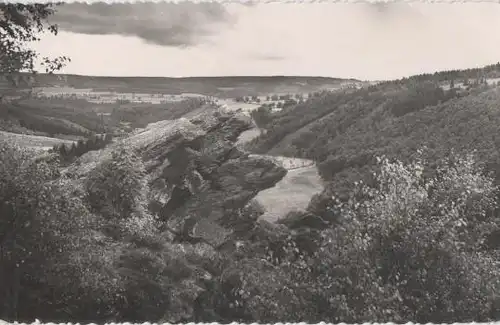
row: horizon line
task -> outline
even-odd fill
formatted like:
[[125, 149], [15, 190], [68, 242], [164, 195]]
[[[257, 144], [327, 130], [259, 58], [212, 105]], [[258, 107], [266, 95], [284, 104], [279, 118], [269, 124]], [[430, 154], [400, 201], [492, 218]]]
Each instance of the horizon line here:
[[[146, 78], [169, 79], [174, 79], [217, 78], [308, 78], [329, 79], [346, 80], [350, 80], [362, 82], [379, 81], [384, 81], [382, 80], [365, 80], [352, 77], [335, 77], [331, 76], [309, 75], [242, 75], [218, 75], [208, 76], [204, 75], [182, 76], [143, 76], [139, 75], [131, 76], [105, 75], [90, 75], [71, 73], [44, 73], [38, 72], [34, 75], [44, 75], [67, 76], [85, 77], [104, 78]], [[22, 74], [32, 74], [29, 72], [22, 72]]]

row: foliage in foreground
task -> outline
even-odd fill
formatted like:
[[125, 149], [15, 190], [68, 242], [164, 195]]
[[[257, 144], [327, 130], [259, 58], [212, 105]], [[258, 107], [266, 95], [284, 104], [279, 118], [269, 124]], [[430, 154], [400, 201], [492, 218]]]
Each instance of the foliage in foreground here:
[[496, 247], [488, 247], [487, 240], [498, 229], [497, 204], [498, 189], [494, 184], [494, 180], [479, 169], [471, 155], [461, 158], [448, 158], [440, 163], [434, 171], [430, 171], [426, 162], [417, 160], [413, 164], [404, 165], [400, 162], [381, 161], [374, 188], [359, 183], [347, 202], [335, 204], [341, 212], [341, 226], [323, 232], [324, 245], [319, 252], [319, 258], [325, 271], [321, 278], [330, 303], [332, 315], [336, 321], [354, 322], [367, 321], [465, 322], [499, 319], [499, 271], [495, 254]]
[[[142, 172], [141, 166], [129, 163], [129, 153], [118, 150], [114, 154], [114, 161], [97, 167], [93, 179], [105, 178], [99, 187], [95, 187], [93, 183], [81, 184], [78, 180], [59, 175], [57, 156], [51, 155], [41, 157], [30, 151], [2, 142], [0, 149], [0, 254], [0, 293], [0, 318], [8, 320], [31, 320], [35, 318], [58, 321], [68, 320], [91, 321], [162, 319], [173, 321], [184, 319], [183, 309], [187, 304], [181, 293], [197, 285], [190, 282], [196, 266], [189, 265], [186, 255], [193, 254], [178, 245], [168, 243], [168, 234], [162, 234], [158, 229], [154, 218], [141, 208], [141, 195], [134, 197], [134, 205], [126, 205], [115, 189], [120, 189], [124, 193], [137, 193], [145, 184], [134, 181], [134, 177]], [[91, 201], [97, 192], [103, 195], [98, 202]], [[121, 213], [117, 221], [116, 211]]]
[[471, 155], [462, 158], [452, 157], [433, 165], [420, 158], [409, 164], [383, 159], [379, 160], [379, 172], [375, 174], [373, 186], [358, 184], [347, 200], [331, 199], [329, 206], [330, 215], [323, 215], [324, 219], [335, 219], [331, 227], [319, 232], [310, 229], [302, 233], [295, 230], [273, 228], [274, 233], [256, 241], [240, 260], [235, 259], [220, 282], [233, 285], [227, 305], [232, 307], [238, 320], [264, 322], [287, 321], [374, 322], [458, 322], [497, 320], [500, 316], [500, 286], [497, 248], [493, 239], [498, 232], [497, 201], [498, 190], [492, 177], [485, 175]]
[[[0, 75], [11, 76], [16, 73], [26, 71], [31, 72], [35, 72], [35, 66], [36, 62], [39, 58], [39, 53], [30, 48], [31, 43], [36, 42], [40, 40], [40, 34], [47, 32], [57, 35], [58, 30], [57, 25], [49, 23], [48, 18], [55, 13], [55, 4], [50, 3], [43, 4], [1, 3], [0, 8]], [[45, 57], [41, 59], [41, 63], [44, 67], [47, 73], [60, 70], [69, 59], [65, 56], [52, 59]]]
[[26, 150], [3, 143], [0, 150], [0, 254], [0, 319], [58, 321], [185, 321], [215, 321], [274, 322], [278, 321], [337, 322], [388, 321], [441, 322], [498, 320], [499, 316], [500, 278], [495, 234], [499, 231], [497, 204], [498, 189], [490, 176], [484, 173], [470, 156], [428, 162], [420, 157], [410, 164], [380, 159], [372, 185], [357, 184], [347, 200], [331, 198], [326, 205], [329, 214], [317, 211], [323, 219], [333, 221], [327, 229], [296, 228], [259, 222], [247, 237], [235, 243], [235, 249], [217, 250], [204, 243], [175, 243], [147, 208], [148, 186], [141, 159], [122, 147], [114, 151], [111, 160], [103, 162], [83, 181], [59, 175], [56, 155], [38, 156]]

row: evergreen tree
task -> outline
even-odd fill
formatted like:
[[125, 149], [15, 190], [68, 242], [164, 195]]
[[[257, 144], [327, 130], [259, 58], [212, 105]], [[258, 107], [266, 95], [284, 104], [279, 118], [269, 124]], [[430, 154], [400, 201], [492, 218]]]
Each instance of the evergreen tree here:
[[59, 152], [62, 157], [66, 157], [67, 155], [67, 149], [65, 144], [61, 144], [61, 146], [59, 148]]
[[68, 155], [71, 159], [72, 158], [76, 156], [77, 148], [75, 142], [73, 142], [71, 148], [68, 153]]
[[76, 156], [80, 156], [84, 154], [85, 152], [85, 143], [82, 139], [78, 140], [76, 147]]
[[106, 133], [105, 136], [104, 140], [105, 144], [108, 144], [112, 142], [113, 138], [112, 134], [108, 133]]

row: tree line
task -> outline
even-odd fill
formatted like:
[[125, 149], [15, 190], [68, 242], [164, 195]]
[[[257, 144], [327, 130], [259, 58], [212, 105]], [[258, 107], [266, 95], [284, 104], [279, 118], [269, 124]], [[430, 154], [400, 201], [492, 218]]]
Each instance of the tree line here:
[[88, 152], [91, 151], [99, 150], [104, 148], [113, 141], [113, 136], [108, 133], [104, 135], [94, 135], [89, 138], [85, 139], [86, 140], [81, 139], [76, 142], [74, 142], [70, 145], [62, 144], [57, 144], [52, 147], [51, 152], [58, 153], [64, 162], [70, 162]]
[[[242, 322], [246, 323], [299, 322], [330, 322], [334, 323], [391, 322], [443, 323], [499, 320], [500, 314], [500, 275], [497, 265], [500, 249], [497, 237], [500, 230], [498, 187], [471, 155], [452, 155], [442, 160], [427, 160], [424, 152], [417, 151], [415, 159], [408, 163], [381, 157], [373, 171], [373, 183], [357, 183], [346, 198], [331, 195], [315, 198], [306, 212], [295, 218], [285, 218], [278, 226], [258, 221], [249, 234], [230, 247], [218, 249], [202, 243], [175, 242], [165, 227], [148, 209], [149, 184], [145, 180], [145, 166], [138, 155], [122, 146], [113, 151], [109, 160], [103, 161], [80, 182], [60, 174], [57, 159], [37, 156], [25, 149], [0, 142], [0, 240], [0, 319], [26, 321], [37, 318], [43, 321], [103, 322]], [[263, 211], [254, 204], [241, 209], [234, 220], [255, 220]]]
[[[285, 219], [279, 226], [258, 222], [252, 231], [232, 248], [216, 249], [208, 245], [174, 242], [166, 224], [156, 219], [148, 206], [151, 190], [143, 160], [135, 153], [122, 146], [113, 151], [109, 160], [99, 162], [85, 179], [77, 180], [61, 173], [57, 153], [41, 156], [25, 148], [0, 141], [0, 318], [8, 320], [74, 322], [236, 322], [389, 322], [443, 323], [500, 320], [500, 244], [499, 189], [490, 173], [471, 154], [436, 156], [446, 148], [479, 149], [478, 153], [499, 161], [495, 130], [498, 134], [498, 94], [487, 92], [461, 99], [451, 98], [443, 105], [440, 92], [430, 88], [417, 97], [430, 95], [431, 103], [423, 99], [415, 101], [410, 92], [402, 95], [400, 88], [387, 85], [381, 88], [319, 95], [306, 104], [298, 104], [273, 118], [270, 138], [258, 140], [272, 148], [291, 132], [315, 122], [300, 148], [306, 154], [328, 162], [322, 165], [324, 174], [337, 172], [347, 167], [373, 175], [369, 181], [353, 183], [346, 196], [329, 193], [316, 197], [305, 214]], [[27, 21], [18, 15], [23, 12], [45, 19], [50, 13], [45, 5], [0, 4], [2, 22], [14, 22], [23, 27]], [[19, 44], [0, 43], [8, 48], [6, 57], [18, 60], [1, 61], [1, 69], [11, 71], [30, 66], [34, 56], [20, 50]], [[248, 206], [235, 213], [235, 220], [256, 220], [262, 212], [256, 206]], [[378, 153], [377, 146], [403, 158], [404, 162], [379, 157], [374, 165], [366, 166], [364, 162]], [[414, 109], [396, 117], [393, 110], [399, 93]], [[426, 154], [416, 149], [423, 139], [432, 145]], [[72, 153], [81, 153], [87, 144], [83, 140]]]

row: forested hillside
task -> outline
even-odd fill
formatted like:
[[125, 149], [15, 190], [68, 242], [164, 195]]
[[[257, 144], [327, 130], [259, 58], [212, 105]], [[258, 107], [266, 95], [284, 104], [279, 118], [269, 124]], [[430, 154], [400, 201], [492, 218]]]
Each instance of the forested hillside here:
[[500, 92], [496, 86], [487, 84], [486, 80], [478, 79], [471, 80], [469, 86], [452, 88], [443, 87], [442, 79], [468, 75], [464, 72], [452, 72], [433, 75], [414, 77], [403, 80], [383, 83], [358, 90], [352, 90], [341, 92], [325, 93], [273, 115], [265, 133], [252, 141], [247, 147], [255, 152], [309, 158], [318, 162], [322, 177], [326, 180], [332, 182], [331, 189], [339, 191], [349, 184], [361, 178], [360, 173], [368, 171], [367, 167], [375, 162], [374, 157], [384, 155], [405, 160], [412, 158], [418, 148], [428, 146], [427, 154], [435, 158], [446, 156], [451, 148], [466, 153], [476, 148], [480, 157], [492, 167], [496, 163], [498, 156], [496, 148], [500, 145], [500, 134], [497, 126], [500, 119], [500, 113], [497, 108], [500, 101]]
[[[500, 320], [500, 86], [500, 64], [478, 69], [442, 72], [377, 83], [346, 83], [344, 79], [295, 77], [137, 78], [39, 75], [22, 84], [23, 71], [34, 72], [36, 58], [42, 59], [48, 72], [60, 70], [68, 58], [42, 58], [26, 44], [43, 30], [43, 24], [54, 12], [51, 4], [0, 3], [0, 47], [5, 50], [0, 57], [0, 135], [8, 141], [0, 139], [0, 320], [23, 322], [90, 323], [142, 322], [167, 323], [208, 322], [231, 323], [319, 322], [340, 323], [426, 323], [487, 322]], [[49, 98], [33, 96], [32, 85], [68, 86], [128, 92], [173, 93], [197, 92], [178, 101], [148, 104], [117, 97], [94, 103], [72, 95]], [[277, 210], [273, 223], [264, 218], [267, 206], [258, 198], [268, 190], [278, 189], [292, 172], [287, 166], [305, 167], [315, 177], [288, 178], [285, 186], [315, 193], [305, 211]], [[301, 200], [297, 191], [285, 192], [288, 206]], [[245, 147], [241, 135], [248, 130], [258, 136]], [[250, 152], [313, 159], [299, 163], [291, 158], [254, 154]], [[295, 49], [318, 51], [318, 48], [289, 46], [286, 51], [293, 55]], [[150, 19], [134, 19], [133, 27], [144, 21], [150, 33]], [[12, 84], [27, 91], [13, 96]], [[57, 26], [48, 24], [47, 31], [57, 35]], [[315, 171], [316, 164], [325, 182], [326, 190]], [[325, 64], [334, 61], [328, 56], [320, 56]], [[120, 6], [119, 13], [136, 13]]]
[[[431, 79], [388, 82], [357, 90], [318, 93], [306, 101], [271, 115], [268, 130], [249, 144], [254, 151], [305, 157], [316, 159], [329, 187], [311, 200], [308, 211], [291, 213], [276, 224], [259, 219], [265, 212], [255, 199], [259, 193], [276, 185], [288, 172], [267, 158], [249, 154], [235, 145], [240, 134], [253, 127], [253, 120], [245, 113], [224, 112], [209, 104], [185, 102], [167, 111], [153, 110], [148, 116], [141, 106], [125, 106], [108, 118], [131, 123], [138, 116], [138, 126], [164, 118], [116, 139], [95, 137], [71, 147], [56, 146], [57, 153], [37, 153], [8, 143], [0, 142], [0, 259], [0, 319], [30, 321], [35, 317], [45, 321], [113, 322], [128, 321], [187, 322], [191, 321], [246, 322], [421, 322], [487, 321], [500, 319], [500, 273], [497, 266], [500, 256], [499, 190], [489, 172], [498, 166], [500, 90], [478, 79], [465, 87], [448, 88]], [[56, 107], [53, 114], [64, 113]]]
[[258, 220], [263, 211], [253, 199], [259, 192], [275, 185], [287, 172], [270, 160], [250, 155], [233, 146], [238, 134], [252, 126], [248, 116], [207, 111], [188, 119], [161, 121], [102, 149], [85, 153], [68, 166], [61, 166], [55, 154], [39, 154], [0, 141], [0, 207], [1, 211], [0, 318], [7, 320], [30, 321], [37, 318], [43, 321], [103, 322], [262, 322], [407, 322], [491, 321], [500, 318], [500, 275], [497, 265], [499, 248], [498, 187], [476, 164], [472, 155], [454, 156], [441, 160], [427, 160], [419, 151], [409, 164], [379, 160], [372, 186], [356, 184], [345, 202], [331, 197], [324, 209], [286, 219], [280, 225]]
[[0, 130], [16, 133], [32, 134], [55, 137], [68, 136], [77, 139], [81, 137], [88, 137], [92, 134], [105, 132], [118, 134], [138, 128], [144, 127], [149, 123], [161, 120], [178, 118], [193, 111], [200, 109], [209, 102], [203, 98], [188, 98], [178, 102], [165, 103], [158, 105], [135, 103], [94, 104], [85, 100], [50, 98], [52, 99], [31, 98], [27, 97], [8, 103], [0, 103]]

